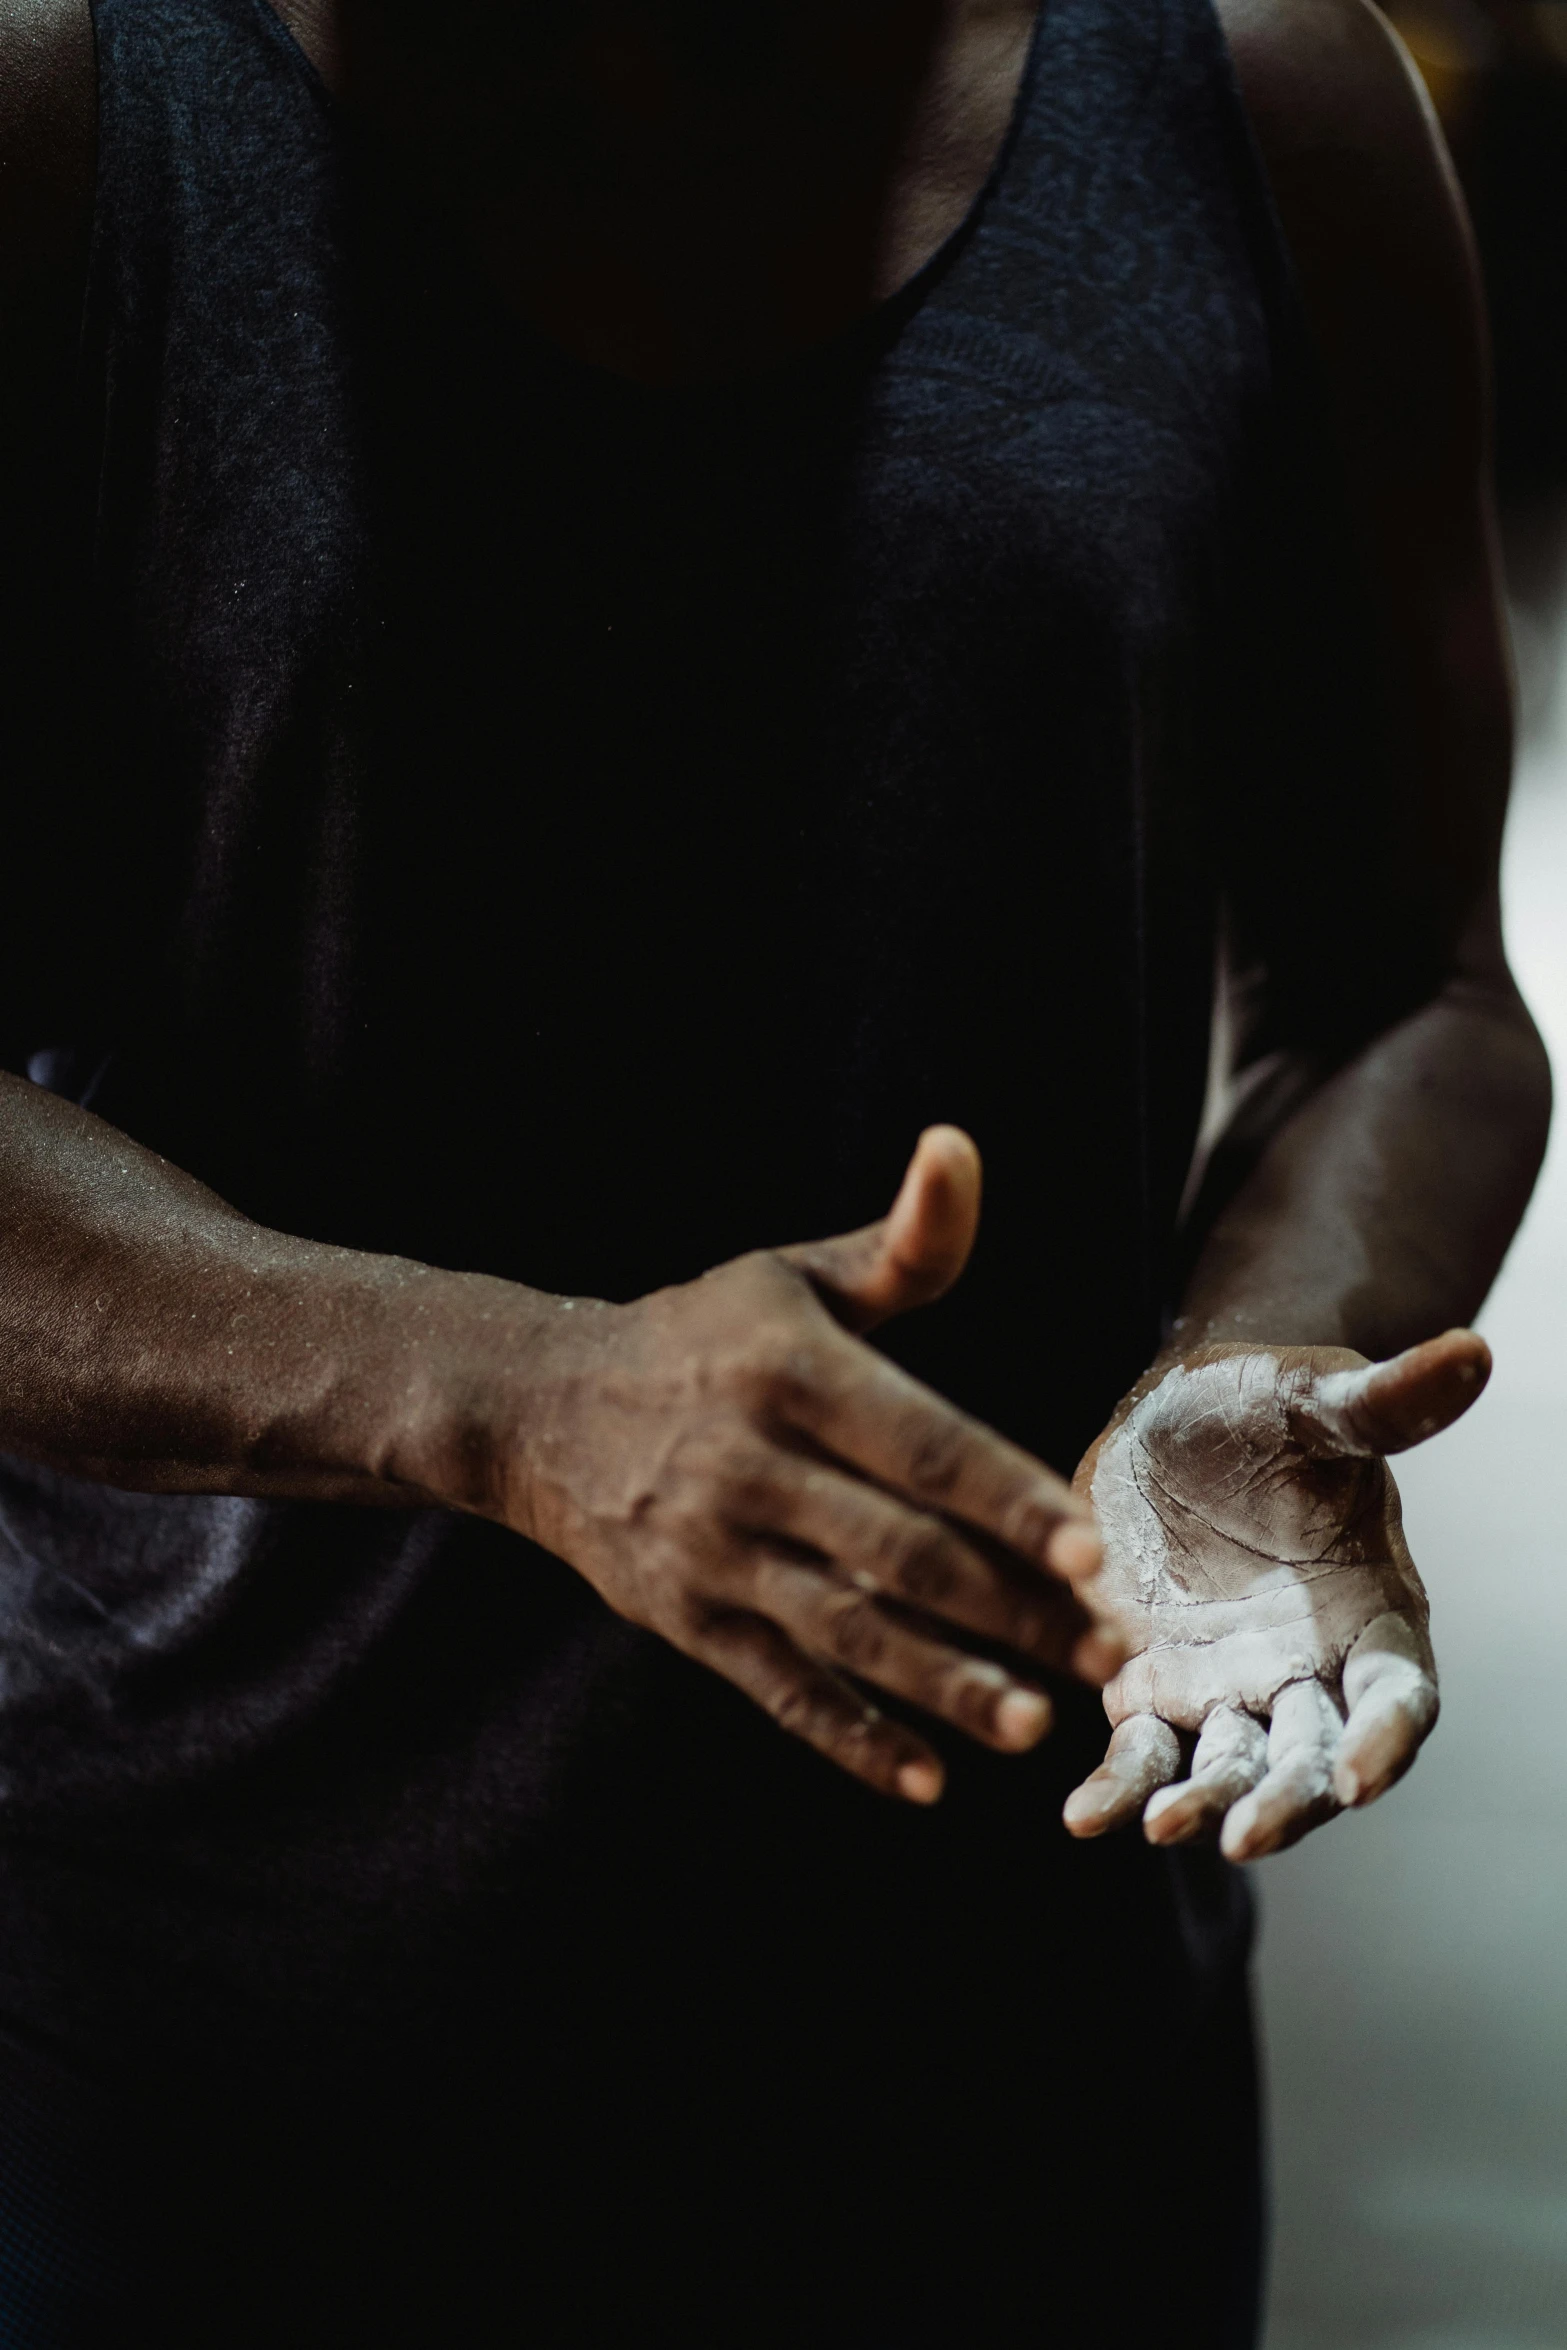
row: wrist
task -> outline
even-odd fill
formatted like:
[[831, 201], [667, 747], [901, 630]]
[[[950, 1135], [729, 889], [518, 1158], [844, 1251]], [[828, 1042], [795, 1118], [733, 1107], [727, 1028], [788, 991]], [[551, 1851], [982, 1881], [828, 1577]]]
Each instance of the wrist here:
[[392, 1308], [392, 1339], [380, 1367], [370, 1446], [372, 1471], [388, 1486], [436, 1505], [490, 1518], [553, 1548], [550, 1464], [568, 1440], [569, 1402], [595, 1371], [602, 1318], [614, 1310], [601, 1301], [540, 1292], [491, 1276], [402, 1267]]
[[1262, 1328], [1231, 1334], [1210, 1324], [1193, 1326], [1178, 1316], [1157, 1356], [1119, 1403], [1108, 1427], [1112, 1431], [1175, 1369], [1191, 1371], [1211, 1362], [1245, 1353], [1267, 1353], [1297, 1361], [1310, 1356], [1321, 1370], [1355, 1369], [1371, 1359], [1358, 1350], [1336, 1342], [1303, 1340]]
[[389, 1263], [384, 1273], [357, 1444], [363, 1468], [389, 1488], [436, 1505], [506, 1521], [526, 1532], [533, 1531], [528, 1433], [537, 1431], [550, 1378], [548, 1364], [567, 1302], [495, 1277]]
[[1161, 1355], [1174, 1362], [1203, 1347], [1249, 1345], [1355, 1347], [1353, 1302], [1340, 1295], [1336, 1286], [1324, 1292], [1320, 1286], [1288, 1278], [1276, 1282], [1256, 1281], [1228, 1284], [1194, 1281], [1169, 1326]]

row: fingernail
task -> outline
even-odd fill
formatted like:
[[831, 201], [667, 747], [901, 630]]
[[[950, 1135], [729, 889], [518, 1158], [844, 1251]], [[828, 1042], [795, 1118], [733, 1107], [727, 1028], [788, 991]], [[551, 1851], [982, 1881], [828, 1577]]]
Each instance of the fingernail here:
[[1103, 1560], [1103, 1545], [1097, 1529], [1085, 1519], [1067, 1519], [1056, 1525], [1048, 1543], [1046, 1553], [1047, 1562], [1053, 1570], [1068, 1578], [1085, 1578], [1098, 1570]]
[[1226, 1818], [1220, 1837], [1220, 1849], [1224, 1858], [1233, 1863], [1241, 1863], [1251, 1857], [1251, 1839], [1256, 1820], [1249, 1818], [1236, 1819], [1236, 1806]]
[[1063, 1807], [1063, 1823], [1070, 1834], [1080, 1837], [1088, 1837], [1100, 1833], [1104, 1827], [1108, 1807], [1102, 1799], [1092, 1794], [1086, 1795], [1081, 1787], [1068, 1797]]
[[1190, 1830], [1190, 1823], [1182, 1815], [1178, 1798], [1166, 1790], [1156, 1790], [1143, 1811], [1142, 1825], [1144, 1836], [1150, 1843], [1159, 1844], [1178, 1840]]
[[1004, 1745], [1016, 1751], [1032, 1747], [1043, 1737], [1051, 1725], [1052, 1711], [1048, 1700], [1040, 1693], [1014, 1688], [1002, 1698], [996, 1709], [995, 1720], [997, 1734]]
[[1340, 1765], [1334, 1769], [1333, 1780], [1334, 1791], [1343, 1806], [1350, 1808], [1357, 1807], [1365, 1795], [1365, 1786], [1358, 1773], [1347, 1767]]
[[899, 1768], [896, 1780], [898, 1791], [907, 1800], [924, 1805], [935, 1804], [941, 1797], [944, 1781], [941, 1767], [931, 1759], [907, 1762]]

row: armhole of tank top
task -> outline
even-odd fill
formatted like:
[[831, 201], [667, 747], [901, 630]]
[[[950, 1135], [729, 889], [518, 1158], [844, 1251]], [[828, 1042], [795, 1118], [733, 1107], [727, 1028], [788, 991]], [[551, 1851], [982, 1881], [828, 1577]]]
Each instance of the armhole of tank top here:
[[1210, 17], [1217, 64], [1216, 78], [1247, 250], [1264, 307], [1271, 341], [1280, 369], [1292, 371], [1298, 387], [1320, 402], [1325, 396], [1316, 341], [1297, 264], [1276, 199], [1267, 160], [1244, 93], [1239, 70], [1215, 0], [1195, 0]]
[[967, 237], [997, 199], [1028, 130], [1038, 98], [1041, 62], [1049, 37], [1055, 0], [1039, 0], [1028, 38], [1028, 47], [1006, 131], [979, 194], [950, 242]]
[[248, 0], [249, 8], [265, 38], [287, 58], [294, 70], [308, 86], [319, 103], [329, 112], [336, 113], [338, 101], [321, 71], [292, 30], [268, 0]]
[[871, 345], [890, 340], [936, 291], [976, 238], [1001, 199], [1013, 163], [1026, 138], [1038, 96], [1042, 60], [1054, 0], [1039, 0], [1007, 128], [984, 180], [962, 219], [906, 280], [859, 319], [822, 344], [800, 354], [779, 372], [779, 380], [792, 380]]
[[[95, 124], [91, 227], [86, 249], [86, 271], [79, 317], [76, 375], [78, 402], [88, 423], [102, 403], [103, 279], [105, 256], [110, 242], [104, 216], [105, 158], [102, 128], [105, 110], [102, 100], [103, 51], [98, 29], [99, 0], [84, 0], [92, 33]], [[310, 58], [266, 0], [239, 0], [240, 10], [250, 14], [258, 35], [278, 53], [317, 103], [329, 112], [336, 111], [332, 94]]]
[[[870, 316], [876, 318], [914, 308], [973, 237], [980, 224], [994, 206], [1027, 128], [1035, 102], [1053, 0], [1039, 0], [1028, 43], [1028, 49], [1005, 134], [983, 182], [963, 219], [909, 279], [885, 299]], [[339, 102], [326, 78], [270, 0], [249, 0], [249, 5], [267, 38], [285, 53], [327, 111], [336, 114]]]

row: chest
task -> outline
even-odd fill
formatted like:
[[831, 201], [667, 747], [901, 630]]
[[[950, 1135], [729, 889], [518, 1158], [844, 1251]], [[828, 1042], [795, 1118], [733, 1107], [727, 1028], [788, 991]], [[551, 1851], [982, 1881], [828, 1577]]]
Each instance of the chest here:
[[507, 23], [495, 11], [456, 6], [435, 34], [343, 0], [283, 0], [279, 11], [349, 109], [445, 213], [453, 233], [514, 315], [575, 356], [642, 382], [693, 382], [739, 378], [825, 340], [903, 286], [960, 225], [992, 173], [1018, 111], [1040, 0], [759, 0], [742, 12], [715, 11], [701, 0], [570, 0]]
[[[206, 1003], [282, 960], [307, 971], [395, 955], [416, 935], [448, 978], [441, 1020], [566, 968], [657, 970], [669, 1001], [711, 1001], [711, 970], [747, 968], [785, 1004], [755, 945], [803, 924], [854, 936], [869, 901], [893, 963], [954, 908], [976, 937], [1053, 862], [1082, 870], [1121, 927], [1130, 917], [1133, 781], [1179, 821], [1189, 777], [1216, 763], [1203, 687], [1245, 575], [1242, 522], [1271, 407], [1271, 345], [1249, 260], [1243, 202], [1223, 150], [1101, 38], [1100, 11], [1061, 6], [1012, 153], [963, 235], [908, 292], [804, 362], [719, 391], [632, 384], [563, 353], [454, 256], [442, 217], [408, 206], [287, 86], [229, 161], [230, 185], [193, 177], [151, 251], [128, 237], [119, 257], [137, 295], [112, 310], [101, 582], [124, 682], [113, 764], [142, 808], [137, 853], [168, 916], [191, 1000]], [[221, 281], [177, 264], [200, 237], [221, 242]]]

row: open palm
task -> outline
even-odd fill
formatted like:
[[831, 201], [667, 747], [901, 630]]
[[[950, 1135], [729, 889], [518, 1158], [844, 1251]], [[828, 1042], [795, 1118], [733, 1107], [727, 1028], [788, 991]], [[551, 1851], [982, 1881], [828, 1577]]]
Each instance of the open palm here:
[[1344, 1804], [1370, 1801], [1405, 1771], [1437, 1716], [1437, 1692], [1425, 1594], [1404, 1540], [1397, 1489], [1383, 1458], [1449, 1425], [1481, 1391], [1490, 1358], [1473, 1333], [1455, 1331], [1379, 1366], [1340, 1349], [1240, 1346], [1200, 1349], [1130, 1398], [1079, 1469], [1101, 1520], [1107, 1555], [1091, 1596], [1132, 1652], [1104, 1695], [1114, 1732], [1105, 1763], [1068, 1802], [1066, 1823], [1078, 1834], [1097, 1834], [1142, 1811], [1153, 1841], [1178, 1843], [1221, 1824], [1229, 1856], [1246, 1859], [1288, 1844]]

